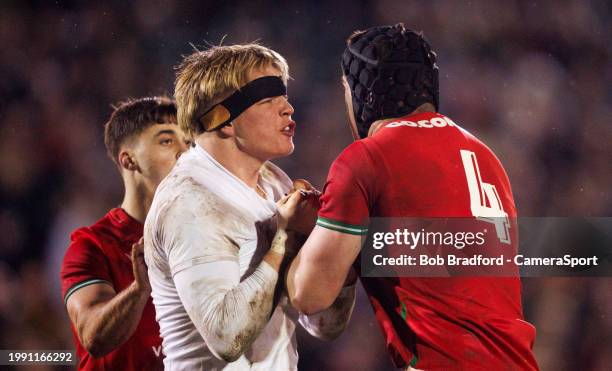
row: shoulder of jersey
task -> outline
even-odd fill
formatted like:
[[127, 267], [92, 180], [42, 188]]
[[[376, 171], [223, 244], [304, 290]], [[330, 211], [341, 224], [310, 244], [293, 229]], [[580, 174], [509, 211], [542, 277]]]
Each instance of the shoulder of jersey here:
[[81, 246], [95, 246], [100, 247], [106, 240], [111, 240], [113, 235], [108, 229], [103, 220], [101, 219], [91, 226], [87, 227], [82, 227], [75, 230], [70, 236], [70, 241], [71, 245]]
[[366, 147], [368, 142], [370, 138], [364, 138], [355, 141], [346, 146], [336, 158], [333, 162], [351, 160], [356, 156], [359, 157], [362, 150]]
[[[211, 178], [207, 175], [208, 171], [205, 169], [194, 169], [194, 167], [203, 167], [192, 155], [192, 151], [189, 151], [180, 157], [177, 163], [166, 177], [160, 183], [156, 192], [156, 198], [163, 197], [160, 195], [173, 195], [185, 191], [192, 191], [195, 184], [202, 185], [202, 186], [206, 185], [206, 179]], [[201, 174], [201, 177], [196, 176]]]

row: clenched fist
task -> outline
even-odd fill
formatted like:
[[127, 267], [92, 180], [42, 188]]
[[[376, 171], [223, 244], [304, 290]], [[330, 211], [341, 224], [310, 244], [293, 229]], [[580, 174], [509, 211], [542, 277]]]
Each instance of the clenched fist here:
[[298, 179], [293, 182], [293, 187], [286, 196], [281, 199], [277, 204], [279, 216], [279, 228], [285, 228], [288, 230], [298, 232], [307, 236], [311, 232], [314, 227], [320, 206], [319, 197], [321, 193], [312, 186], [308, 181], [302, 179]]

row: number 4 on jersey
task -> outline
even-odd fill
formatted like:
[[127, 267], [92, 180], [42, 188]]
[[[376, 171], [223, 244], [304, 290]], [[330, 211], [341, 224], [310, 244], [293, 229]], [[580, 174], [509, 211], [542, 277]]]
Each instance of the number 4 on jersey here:
[[509, 223], [507, 214], [504, 210], [497, 191], [494, 185], [482, 181], [475, 153], [467, 150], [460, 150], [461, 157], [466, 175], [470, 197], [471, 213], [479, 220], [485, 221], [494, 224], [498, 238], [503, 243], [510, 244]]

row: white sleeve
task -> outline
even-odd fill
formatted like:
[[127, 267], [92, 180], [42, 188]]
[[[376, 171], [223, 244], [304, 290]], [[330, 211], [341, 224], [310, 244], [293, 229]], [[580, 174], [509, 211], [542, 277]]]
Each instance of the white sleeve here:
[[220, 261], [195, 265], [181, 271], [174, 278], [175, 284], [180, 297], [190, 317], [212, 353], [217, 357], [227, 362], [235, 361], [247, 350], [260, 333], [266, 324], [271, 314], [274, 290], [278, 275], [276, 271], [263, 261], [250, 276], [240, 283], [236, 282], [239, 275], [238, 262]]
[[248, 276], [241, 283], [238, 259], [238, 246], [223, 230], [228, 226], [227, 221], [233, 217], [232, 212], [224, 205], [213, 202], [188, 202], [189, 196], [171, 206], [164, 219], [164, 247], [178, 294], [190, 318], [203, 338], [211, 352], [217, 357], [227, 362], [235, 361], [249, 348], [266, 324], [271, 314], [275, 287], [278, 279], [278, 274], [265, 260]]
[[300, 313], [299, 318], [299, 322], [305, 330], [313, 336], [325, 340], [332, 340], [338, 337], [346, 327], [350, 319], [354, 307], [356, 295], [356, 284], [349, 286], [343, 287], [340, 293], [332, 305], [325, 310], [311, 315], [307, 315]]

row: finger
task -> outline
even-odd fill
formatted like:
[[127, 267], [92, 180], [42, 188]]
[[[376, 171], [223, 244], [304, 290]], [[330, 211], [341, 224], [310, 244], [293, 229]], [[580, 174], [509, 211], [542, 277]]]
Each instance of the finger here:
[[293, 193], [294, 192], [290, 192], [283, 196], [277, 203], [278, 205], [282, 205], [286, 203], [289, 198], [290, 198]]
[[319, 196], [315, 191], [310, 190], [308, 191], [301, 191], [306, 200], [312, 201], [313, 200], [318, 200]]
[[131, 259], [133, 263], [136, 263], [138, 258], [139, 253], [138, 248], [138, 244], [136, 243], [135, 242], [132, 246], [131, 255]]
[[141, 238], [140, 240], [132, 245], [133, 247], [137, 253], [138, 254], [144, 254], [144, 240]]
[[289, 199], [285, 202], [285, 206], [288, 208], [294, 208], [302, 198], [303, 197], [301, 193], [302, 192], [295, 192], [289, 196]]
[[316, 190], [310, 190], [309, 193], [310, 197], [315, 198], [319, 198], [321, 194], [322, 193]]

